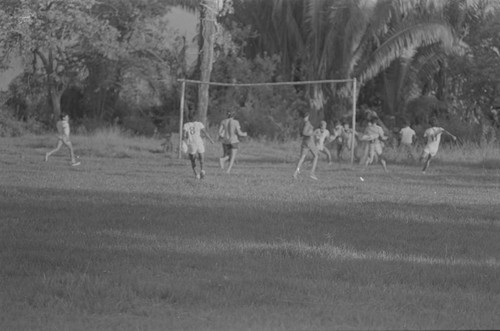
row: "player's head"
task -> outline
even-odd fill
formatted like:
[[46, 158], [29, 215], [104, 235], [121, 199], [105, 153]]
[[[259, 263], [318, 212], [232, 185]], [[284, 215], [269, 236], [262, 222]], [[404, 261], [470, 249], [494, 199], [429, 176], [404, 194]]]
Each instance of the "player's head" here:
[[345, 121], [342, 123], [342, 124], [344, 128], [349, 128], [349, 122]]
[[320, 122], [320, 128], [322, 129], [326, 129], [327, 125], [326, 120], [325, 122], [324, 120]]
[[309, 115], [310, 115], [309, 111], [305, 111], [302, 113], [302, 117], [305, 121], [309, 120]]
[[234, 118], [234, 112], [233, 111], [229, 111], [226, 113], [227, 117], [228, 118]]
[[67, 113], [63, 112], [61, 112], [59, 117], [61, 121], [62, 120], [65, 120], [69, 118], [69, 115]]

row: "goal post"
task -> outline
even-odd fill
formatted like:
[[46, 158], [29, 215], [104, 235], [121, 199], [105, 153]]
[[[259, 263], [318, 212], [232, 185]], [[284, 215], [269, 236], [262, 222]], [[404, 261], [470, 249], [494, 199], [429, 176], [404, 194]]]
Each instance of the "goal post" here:
[[181, 95], [179, 115], [179, 135], [178, 158], [182, 158], [181, 150], [183, 129], [184, 111], [186, 88], [186, 83], [199, 85], [206, 84], [212, 86], [239, 87], [275, 86], [296, 85], [305, 85], [331, 83], [352, 83], [352, 127], [351, 152], [351, 164], [355, 163], [354, 162], [355, 130], [356, 130], [356, 105], [357, 85], [357, 81], [354, 77], [353, 79], [327, 80], [319, 80], [295, 82], [281, 82], [259, 83], [232, 83], [210, 82], [205, 82], [196, 80], [182, 79], [177, 79], [181, 84]]

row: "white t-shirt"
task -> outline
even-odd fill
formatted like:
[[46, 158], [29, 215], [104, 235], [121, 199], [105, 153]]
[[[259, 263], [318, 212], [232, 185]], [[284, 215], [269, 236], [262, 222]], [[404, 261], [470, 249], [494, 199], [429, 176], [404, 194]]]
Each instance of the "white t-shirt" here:
[[323, 150], [324, 149], [324, 145], [325, 139], [329, 137], [330, 136], [330, 132], [326, 129], [322, 130], [323, 129], [316, 129], [314, 133], [315, 137], [316, 145], [319, 150]]
[[424, 149], [424, 152], [429, 154], [434, 155], [437, 153], [439, 146], [442, 133], [446, 130], [440, 127], [431, 127], [424, 132], [424, 138], [427, 138], [427, 144]]
[[187, 144], [190, 145], [196, 144], [203, 143], [203, 141], [201, 137], [201, 131], [205, 128], [203, 124], [203, 123], [195, 121], [196, 122], [189, 122], [184, 124], [184, 128], [183, 129], [187, 134]]
[[409, 127], [405, 127], [400, 130], [401, 139], [401, 143], [404, 144], [411, 145], [413, 141], [413, 137], [416, 135], [415, 131], [408, 126]]

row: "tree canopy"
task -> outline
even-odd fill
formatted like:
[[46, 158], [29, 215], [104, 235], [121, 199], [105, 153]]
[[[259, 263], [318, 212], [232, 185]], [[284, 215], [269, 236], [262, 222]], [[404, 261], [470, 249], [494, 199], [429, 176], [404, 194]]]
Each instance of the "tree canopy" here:
[[[20, 56], [26, 64], [24, 78], [16, 80], [15, 85], [44, 81], [46, 88], [29, 90], [45, 94], [54, 116], [61, 112], [63, 94], [78, 90], [80, 97], [81, 118], [98, 118], [107, 122], [129, 116], [145, 116], [155, 121], [164, 121], [177, 112], [179, 93], [176, 83], [177, 78], [186, 77], [209, 81], [214, 77], [229, 81], [241, 76], [240, 80], [290, 81], [356, 78], [361, 87], [356, 97], [359, 103], [375, 108], [384, 115], [395, 117], [411, 117], [416, 105], [426, 105], [430, 95], [437, 100], [438, 107], [465, 119], [479, 116], [494, 105], [500, 94], [500, 25], [496, 18], [500, 12], [497, 2], [485, 0], [377, 0], [235, 0], [218, 2], [214, 0], [193, 1], [129, 0], [0, 0], [0, 64], [7, 67], [9, 56]], [[291, 91], [284, 92], [302, 108], [306, 102], [316, 111], [318, 118], [334, 119], [343, 115], [343, 109], [349, 109], [351, 91], [343, 84], [324, 84], [296, 89], [296, 97], [291, 97]], [[171, 6], [181, 6], [199, 14], [199, 60], [192, 69], [186, 63], [186, 42], [167, 21], [165, 16]], [[225, 106], [219, 102], [229, 90], [216, 88], [210, 93], [206, 84], [197, 91], [188, 91], [188, 104], [204, 118], [215, 115]], [[276, 115], [276, 101], [269, 101], [269, 109], [260, 101], [268, 97], [260, 92], [232, 94], [232, 105], [247, 111], [258, 103], [264, 116], [287, 132], [281, 121], [290, 123], [291, 113], [284, 117]], [[243, 68], [270, 68], [257, 76]], [[479, 115], [471, 115], [470, 107], [480, 109]], [[15, 100], [28, 90], [19, 88]], [[248, 115], [248, 121], [255, 121], [256, 117]], [[413, 102], [420, 97], [427, 102]]]

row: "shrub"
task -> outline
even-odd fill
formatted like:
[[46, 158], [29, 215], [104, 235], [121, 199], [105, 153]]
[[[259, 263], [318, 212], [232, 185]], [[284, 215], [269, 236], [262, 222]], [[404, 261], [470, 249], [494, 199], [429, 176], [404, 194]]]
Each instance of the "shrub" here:
[[22, 122], [17, 121], [9, 112], [4, 111], [0, 111], [0, 137], [15, 137], [23, 135], [25, 132]]
[[[296, 135], [297, 113], [308, 107], [303, 91], [298, 90], [292, 86], [260, 86], [258, 87], [213, 87], [210, 91], [211, 98], [209, 112], [209, 117], [213, 123], [217, 123], [224, 118], [227, 111], [235, 111], [244, 131], [248, 132], [251, 137], [284, 141]], [[249, 83], [278, 82], [282, 79], [279, 75], [279, 57], [256, 57], [253, 61], [244, 58], [228, 57], [220, 59], [214, 65], [213, 80], [224, 82], [242, 82]]]

